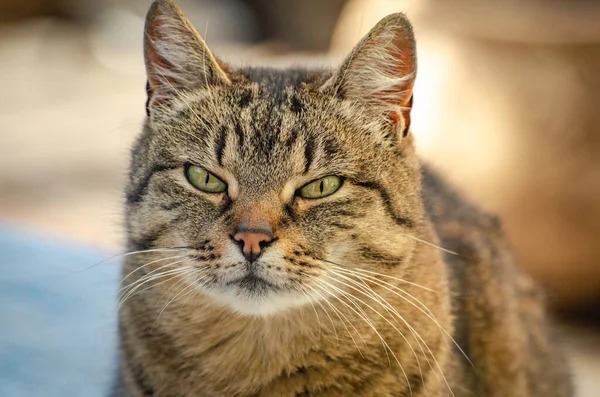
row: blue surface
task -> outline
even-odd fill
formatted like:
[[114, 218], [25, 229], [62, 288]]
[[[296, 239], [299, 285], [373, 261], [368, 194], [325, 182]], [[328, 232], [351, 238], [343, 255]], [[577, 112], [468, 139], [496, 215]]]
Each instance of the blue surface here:
[[88, 268], [96, 263], [109, 257], [112, 253], [77, 246], [19, 229], [0, 223], [0, 397], [98, 397], [107, 395], [115, 369], [117, 313], [117, 295], [119, 275], [119, 258]]

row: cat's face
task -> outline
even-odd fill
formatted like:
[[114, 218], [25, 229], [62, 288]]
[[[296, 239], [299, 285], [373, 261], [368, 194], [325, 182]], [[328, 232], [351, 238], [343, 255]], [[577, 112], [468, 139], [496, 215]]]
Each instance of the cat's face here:
[[[408, 237], [421, 215], [418, 172], [409, 137], [405, 137], [413, 75], [385, 76], [386, 69], [398, 74], [414, 56], [403, 54], [402, 65], [393, 68], [393, 57], [401, 53], [393, 44], [413, 50], [412, 35], [407, 35], [407, 26], [391, 19], [377, 26], [337, 73], [327, 74], [269, 70], [231, 70], [218, 62], [179, 12], [168, 2], [159, 2], [149, 14], [146, 35], [146, 56], [149, 73], [149, 114], [144, 133], [134, 150], [128, 198], [128, 225], [131, 243], [138, 248], [184, 247], [174, 266], [181, 270], [187, 284], [242, 313], [263, 315], [314, 302], [349, 290], [342, 283], [345, 269], [357, 268], [378, 270], [401, 267], [409, 263], [415, 240]], [[378, 70], [365, 63], [370, 55], [386, 61]], [[369, 76], [363, 73], [365, 68], [376, 74], [369, 88]], [[363, 92], [371, 88], [370, 97]]]

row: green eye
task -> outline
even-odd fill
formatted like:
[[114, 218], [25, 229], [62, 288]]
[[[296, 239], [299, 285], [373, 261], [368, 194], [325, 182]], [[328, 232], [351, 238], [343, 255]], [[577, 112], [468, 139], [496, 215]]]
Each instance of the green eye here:
[[332, 176], [327, 176], [312, 182], [304, 186], [300, 190], [300, 195], [302, 198], [313, 199], [322, 198], [330, 195], [336, 192], [340, 188], [341, 184], [341, 180], [339, 177], [331, 175]]
[[188, 180], [193, 186], [202, 191], [210, 193], [221, 193], [225, 191], [227, 187], [225, 183], [214, 175], [203, 168], [198, 166], [193, 165], [189, 165], [186, 169], [186, 176]]

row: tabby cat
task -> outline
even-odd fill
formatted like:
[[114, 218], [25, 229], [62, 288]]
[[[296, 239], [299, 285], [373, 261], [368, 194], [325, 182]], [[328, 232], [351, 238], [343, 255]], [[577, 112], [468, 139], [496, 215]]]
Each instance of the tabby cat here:
[[415, 43], [411, 26], [403, 14], [388, 15], [371, 30], [336, 71], [232, 67], [218, 60], [175, 4], [169, 0], [155, 0], [147, 16], [144, 47], [148, 79], [147, 118], [142, 135], [135, 144], [127, 192], [126, 221], [130, 253], [125, 262], [120, 319], [120, 366], [114, 396], [393, 396], [397, 397], [480, 396], [572, 396], [564, 362], [548, 329], [538, 289], [515, 266], [497, 220], [464, 201], [417, 158], [409, 126], [416, 69]]

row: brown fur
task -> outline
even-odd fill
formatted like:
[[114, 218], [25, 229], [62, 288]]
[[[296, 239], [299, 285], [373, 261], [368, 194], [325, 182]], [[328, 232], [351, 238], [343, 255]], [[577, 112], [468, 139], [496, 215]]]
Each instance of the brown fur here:
[[[364, 38], [340, 69], [333, 72], [231, 68], [218, 61], [172, 1], [156, 1], [148, 14], [145, 51], [149, 76], [148, 120], [134, 150], [127, 196], [127, 225], [131, 250], [142, 252], [129, 256], [123, 268], [125, 295], [120, 314], [121, 356], [117, 396], [571, 396], [565, 368], [546, 327], [541, 300], [533, 284], [515, 267], [497, 221], [465, 203], [428, 169], [420, 167], [408, 129], [412, 87], [416, 70], [414, 42], [410, 25], [401, 13], [386, 17]], [[246, 262], [231, 237], [238, 223], [257, 218], [270, 223], [276, 240], [255, 263]], [[214, 194], [197, 191], [184, 177], [186, 163], [205, 167], [228, 184], [227, 193]], [[302, 199], [295, 194], [302, 185], [327, 175], [339, 175], [344, 181], [338, 192], [319, 200]], [[275, 286], [237, 283], [238, 278], [251, 273]]]

